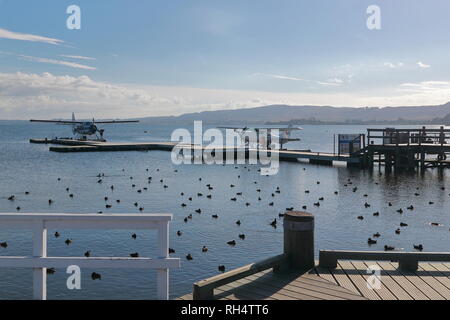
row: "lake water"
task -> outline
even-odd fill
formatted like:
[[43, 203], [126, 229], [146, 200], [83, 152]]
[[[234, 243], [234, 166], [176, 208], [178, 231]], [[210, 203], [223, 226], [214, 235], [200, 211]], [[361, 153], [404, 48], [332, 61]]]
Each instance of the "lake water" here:
[[[170, 292], [172, 298], [191, 292], [193, 282], [217, 274], [218, 265], [225, 265], [228, 270], [281, 253], [282, 249], [282, 223], [275, 230], [269, 223], [288, 207], [300, 209], [304, 204], [316, 218], [316, 255], [319, 249], [382, 250], [385, 243], [411, 252], [414, 244], [422, 243], [426, 251], [449, 251], [450, 237], [450, 170], [429, 169], [425, 173], [379, 174], [377, 169], [372, 172], [353, 168], [320, 166], [301, 163], [281, 163], [279, 173], [271, 177], [262, 176], [257, 172], [258, 166], [234, 165], [173, 165], [170, 160], [170, 153], [157, 151], [148, 152], [54, 153], [48, 151], [48, 145], [29, 144], [28, 139], [70, 135], [70, 127], [11, 121], [0, 121], [0, 212], [16, 212], [17, 205], [21, 207], [20, 212], [93, 213], [100, 211], [112, 213], [140, 213], [133, 204], [137, 201], [146, 213], [173, 213], [173, 221], [170, 226], [170, 247], [177, 251], [172, 256], [182, 258], [182, 268], [170, 272]], [[54, 275], [48, 275], [48, 299], [155, 299], [155, 275], [153, 271], [141, 270], [82, 270], [82, 290], [67, 290], [66, 284], [67, 275], [63, 269], [57, 269]], [[153, 256], [155, 248], [155, 233], [138, 230], [135, 241], [130, 235], [135, 231], [60, 231], [60, 238], [53, 237], [54, 230], [50, 230], [48, 237], [48, 256], [81, 256], [89, 249], [93, 256], [127, 256], [133, 252], [139, 252], [140, 256]], [[365, 133], [366, 126], [304, 126], [304, 130], [295, 134], [303, 140], [299, 143], [292, 143], [287, 147], [333, 152], [333, 135], [339, 133]], [[111, 141], [169, 141], [173, 127], [136, 124], [107, 126], [105, 136]], [[0, 272], [0, 299], [27, 299], [32, 297], [32, 273], [30, 269], [2, 268]], [[0, 255], [30, 255], [32, 246], [30, 231], [0, 229], [0, 242], [6, 241], [9, 247], [0, 249]], [[366, 239], [376, 232], [382, 233], [376, 245], [369, 246]], [[91, 280], [90, 275], [94, 271], [102, 275], [102, 280]], [[401, 221], [407, 223], [398, 236], [395, 232]], [[97, 173], [104, 173], [103, 184], [97, 184]], [[104, 196], [109, 197], [112, 208], [106, 210]], [[325, 197], [319, 208], [312, 205], [321, 196]], [[238, 191], [243, 193], [236, 202], [230, 201]], [[238, 245], [230, 247], [226, 242], [235, 239]], [[182, 220], [191, 213], [194, 217], [186, 223]], [[189, 252], [194, 257], [191, 262], [184, 258]], [[278, 185], [282, 193], [271, 196]], [[6, 200], [11, 194], [18, 198], [13, 202]], [[74, 242], [68, 247], [64, 242], [68, 237]], [[205, 244], [209, 249], [207, 253], [202, 253], [201, 249]], [[147, 176], [153, 176], [153, 183], [147, 184]], [[246, 240], [239, 240], [238, 234], [246, 234]], [[429, 222], [439, 222], [443, 226], [431, 226]], [[66, 186], [75, 195], [69, 198]], [[406, 211], [401, 215], [395, 211], [400, 208]], [[209, 191], [205, 185], [210, 183], [214, 189]], [[148, 191], [136, 192], [143, 187], [148, 187]], [[371, 214], [376, 211], [381, 212], [377, 218]], [[182, 236], [176, 236], [176, 230], [182, 230]], [[414, 211], [405, 210], [412, 203]], [[211, 214], [218, 214], [219, 219], [212, 219]], [[363, 207], [366, 201], [371, 204], [370, 208]], [[358, 215], [363, 215], [365, 220], [357, 220]], [[48, 199], [53, 199], [55, 203], [48, 205]], [[238, 218], [242, 223], [239, 227], [235, 222]], [[345, 186], [349, 178], [353, 185]], [[354, 186], [359, 187], [357, 192], [351, 191]], [[197, 197], [198, 192], [204, 193], [204, 197]], [[194, 213], [200, 207], [202, 214]], [[181, 203], [188, 203], [187, 207], [181, 207]], [[165, 189], [159, 179], [164, 179]], [[193, 201], [186, 200], [192, 195]], [[116, 186], [112, 192], [110, 185]], [[274, 207], [267, 205], [273, 201]]]

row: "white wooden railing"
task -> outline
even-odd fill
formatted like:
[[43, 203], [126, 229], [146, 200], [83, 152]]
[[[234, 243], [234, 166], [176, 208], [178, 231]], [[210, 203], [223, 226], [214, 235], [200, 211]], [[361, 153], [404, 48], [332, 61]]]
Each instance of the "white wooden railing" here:
[[[166, 301], [169, 297], [169, 269], [180, 267], [180, 258], [170, 258], [168, 254], [169, 244], [169, 223], [172, 219], [172, 214], [75, 214], [31, 213], [27, 214], [15, 213], [1, 213], [0, 218], [0, 228], [9, 229], [28, 229], [33, 231], [33, 256], [0, 256], [0, 267], [28, 267], [33, 268], [33, 298], [42, 300], [46, 300], [46, 267], [66, 268], [70, 265], [76, 265], [82, 268], [148, 268], [157, 270], [157, 298]], [[126, 229], [130, 230], [145, 229], [153, 229], [158, 231], [158, 249], [156, 258], [106, 257], [47, 257], [47, 229], [57, 230], [72, 229]]]

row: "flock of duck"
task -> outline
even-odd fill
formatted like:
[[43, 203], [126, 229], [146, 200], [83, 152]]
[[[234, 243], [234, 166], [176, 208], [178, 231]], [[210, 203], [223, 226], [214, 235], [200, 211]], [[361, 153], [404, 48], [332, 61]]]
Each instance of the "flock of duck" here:
[[[373, 235], [368, 238], [367, 242], [369, 246], [372, 245], [377, 244], [378, 240], [375, 240], [381, 237], [381, 234], [378, 232], [371, 234]], [[408, 227], [408, 223], [400, 222], [398, 227], [393, 231], [397, 235], [401, 235], [402, 229]], [[394, 246], [388, 245], [384, 245], [384, 251], [402, 250]], [[423, 244], [412, 244], [412, 248], [416, 250], [421, 251], [424, 249]], [[402, 215], [406, 211], [402, 209], [404, 208], [399, 208], [394, 211]], [[442, 226], [442, 224], [437, 222], [429, 222], [429, 225], [434, 226]], [[354, 183], [350, 179], [343, 185], [346, 187]], [[413, 211], [414, 207], [412, 204], [408, 206], [407, 205], [406, 210]], [[417, 187], [414, 196], [416, 197], [420, 196], [420, 192], [416, 192], [421, 188]], [[367, 209], [372, 206], [366, 201], [363, 206]], [[372, 213], [373, 216], [376, 217], [380, 216], [380, 212], [377, 211]], [[364, 220], [364, 215], [359, 215], [356, 219]], [[393, 202], [387, 202], [388, 206], [391, 207], [393, 206]], [[353, 187], [352, 191], [357, 192], [359, 188]], [[428, 201], [429, 206], [435, 203], [432, 201]], [[363, 197], [367, 198], [369, 194], [363, 194]], [[445, 190], [445, 187], [441, 187], [441, 190]], [[337, 191], [334, 193], [337, 194]]]
[[[184, 223], [188, 223], [193, 220], [194, 215], [202, 215], [206, 210], [199, 208], [191, 209], [191, 204], [195, 198], [202, 198], [213, 199], [215, 187], [212, 183], [204, 183], [201, 177], [197, 177], [198, 181], [204, 185], [206, 191], [199, 192], [190, 190], [190, 192], [185, 191], [179, 194], [181, 208], [189, 211], [182, 219]], [[267, 207], [273, 207], [274, 203], [273, 199], [282, 192], [279, 186], [273, 187], [266, 184], [261, 185], [256, 181], [252, 181], [257, 195], [254, 201], [263, 205], [266, 203]], [[230, 184], [228, 188], [231, 195], [229, 201], [236, 202], [242, 202], [244, 207], [248, 207], [252, 205], [248, 197], [241, 191], [237, 190], [239, 188], [234, 184]], [[297, 208], [293, 207], [281, 208], [276, 209], [281, 212], [270, 221], [267, 221], [267, 227], [277, 228], [277, 224], [280, 218], [282, 218], [286, 212], [297, 210], [308, 210], [308, 205], [302, 205]], [[147, 186], [137, 186], [133, 176], [128, 176], [132, 190], [138, 193], [142, 193], [150, 189], [148, 186], [153, 183], [153, 176], [148, 176], [149, 169], [145, 169], [147, 173], [145, 178]], [[104, 209], [96, 213], [101, 214], [106, 210], [112, 208], [114, 203], [121, 204], [121, 199], [113, 199], [111, 193], [104, 196], [101, 200], [104, 204]], [[248, 236], [244, 233], [236, 232], [236, 239], [232, 238], [225, 242], [229, 247], [234, 247], [238, 245], [239, 241], [244, 241]], [[377, 231], [369, 236], [366, 244], [371, 245], [377, 244], [382, 235]], [[99, 173], [96, 177], [96, 183], [102, 185], [106, 184], [107, 178], [104, 173]], [[358, 193], [358, 186], [353, 186], [353, 182], [350, 178], [344, 183], [344, 187], [351, 187], [351, 192]], [[157, 184], [161, 186], [165, 189], [169, 188], [168, 182], [166, 181], [164, 176], [159, 176]], [[394, 231], [398, 236], [404, 228], [408, 227], [408, 223], [402, 221]], [[325, 196], [320, 196], [312, 204], [317, 210], [325, 200]], [[139, 201], [136, 201], [130, 206], [140, 212], [144, 212], [144, 206], [139, 203]], [[396, 209], [397, 213], [401, 214], [415, 209], [412, 204], [404, 209], [400, 208]], [[185, 257], [187, 261], [191, 261], [195, 259], [195, 253], [190, 252], [186, 252]], [[69, 186], [65, 186], [66, 195], [70, 198], [75, 198], [74, 194]], [[210, 250], [204, 243], [199, 250], [200, 254], [205, 254]], [[424, 249], [423, 244], [417, 244], [413, 243], [411, 248], [421, 251]], [[101, 274], [94, 272], [90, 275], [93, 280], [101, 280]], [[226, 269], [225, 264], [217, 265], [217, 270], [223, 273]], [[385, 244], [383, 250], [398, 250], [394, 246]], [[7, 199], [12, 202], [19, 202], [15, 195], [10, 195]], [[366, 201], [363, 205], [362, 211], [371, 208], [371, 204]], [[63, 242], [68, 246], [72, 245], [73, 239], [66, 238]], [[85, 257], [92, 257], [92, 250], [87, 250], [84, 254]], [[175, 232], [178, 237], [182, 237], [184, 231], [180, 229]], [[219, 214], [215, 213], [211, 215], [211, 219], [215, 220], [219, 219]], [[139, 252], [133, 252], [128, 255], [135, 258], [139, 256]], [[7, 242], [0, 242], [0, 248], [7, 248]], [[57, 231], [53, 235], [55, 239], [63, 236]], [[51, 274], [55, 272], [54, 268], [48, 268], [46, 273]], [[55, 201], [54, 199], [48, 199], [48, 205], [52, 206]], [[372, 212], [372, 216], [376, 217], [380, 215], [380, 211]], [[169, 254], [175, 254], [176, 252], [174, 248], [169, 248]], [[420, 196], [419, 187], [413, 195], [416, 197]], [[243, 223], [239, 219], [234, 222], [238, 227]], [[130, 235], [131, 239], [137, 239], [138, 235], [134, 233]], [[362, 221], [366, 218], [363, 214], [356, 217]], [[433, 226], [440, 226], [441, 224], [437, 222], [429, 222]], [[115, 188], [115, 185], [109, 185], [108, 187], [112, 192]], [[22, 208], [17, 205], [16, 209], [19, 214]], [[303, 193], [310, 194], [310, 190], [306, 189]], [[362, 194], [363, 198], [368, 198], [368, 194]], [[333, 195], [338, 195], [339, 191], [335, 190]], [[249, 167], [243, 166], [244, 169], [251, 171]], [[24, 194], [29, 195], [31, 191], [25, 191]], [[390, 201], [387, 206], [392, 207], [393, 205]], [[315, 183], [320, 186], [320, 180]], [[61, 183], [61, 178], [56, 179]], [[235, 165], [235, 169], [241, 168]], [[237, 179], [242, 178], [238, 174]], [[429, 205], [434, 204], [430, 200]], [[256, 170], [260, 173], [260, 168]], [[225, 195], [220, 194], [221, 198]], [[159, 172], [158, 168], [155, 172]], [[177, 168], [174, 172], [178, 172]]]
[[[113, 200], [111, 196], [107, 195], [103, 197], [105, 211], [112, 208], [114, 202], [121, 203], [120, 199]], [[212, 199], [212, 192], [215, 188], [209, 183], [205, 185], [209, 193], [205, 195], [201, 192], [196, 192], [196, 197], [202, 197], [204, 196], [208, 199]], [[148, 190], [148, 187], [139, 187], [133, 182], [130, 187], [138, 193], [141, 193]], [[104, 173], [98, 173], [96, 176], [96, 183], [100, 185], [104, 183], [106, 177]], [[66, 194], [70, 198], [74, 198], [75, 196], [70, 187], [65, 187]], [[142, 213], [145, 209], [136, 201], [132, 205]], [[236, 192], [234, 197], [229, 200], [234, 201], [238, 201], [237, 197], [242, 197], [244, 192]], [[101, 275], [93, 271], [91, 275], [92, 280], [101, 279]], [[189, 202], [192, 202], [194, 196], [185, 197], [185, 193], [181, 192], [180, 196]], [[163, 178], [158, 181], [165, 190], [169, 187]], [[18, 202], [16, 195], [10, 195], [6, 200], [13, 202]], [[233, 239], [226, 242], [229, 246], [233, 247], [237, 245], [237, 241]], [[182, 219], [186, 223], [193, 218], [193, 214], [191, 213]], [[65, 238], [64, 243], [69, 247], [73, 242], [72, 238]], [[275, 198], [275, 194], [280, 194], [281, 190], [278, 186], [270, 196]], [[190, 261], [195, 259], [190, 252], [185, 255], [186, 260]], [[277, 225], [277, 218], [267, 224], [275, 228]], [[246, 240], [246, 234], [240, 233], [236, 236], [241, 240]], [[55, 268], [47, 268], [47, 274], [55, 274]], [[201, 249], [202, 253], [208, 253], [208, 247], [204, 244]], [[61, 237], [60, 231], [55, 231], [52, 237], [57, 238]], [[223, 273], [226, 269], [224, 265], [220, 265], [216, 268]], [[57, 201], [51, 198], [47, 200], [49, 206], [51, 206]], [[149, 175], [146, 179], [148, 184], [153, 183], [153, 177]], [[202, 209], [198, 208], [193, 211], [198, 215], [202, 214]], [[87, 250], [84, 254], [85, 257], [91, 257], [91, 250]], [[175, 234], [181, 238], [183, 231], [181, 230], [177, 230]], [[140, 256], [138, 252], [128, 254], [135, 258]], [[0, 247], [7, 248], [7, 242], [0, 242]], [[219, 214], [212, 214], [211, 219], [219, 219]], [[175, 249], [169, 247], [169, 254], [176, 253]], [[135, 233], [131, 234], [131, 239], [137, 239], [137, 234]], [[15, 209], [19, 214], [22, 209], [19, 205]], [[240, 226], [241, 222], [239, 219], [235, 221], [236, 226]], [[188, 206], [186, 201], [180, 204], [184, 208]], [[108, 187], [112, 191], [116, 188], [113, 184]], [[30, 191], [26, 191], [22, 194], [30, 195]], [[134, 176], [129, 176], [130, 181], [134, 180]], [[103, 214], [104, 210], [100, 210], [96, 213]], [[250, 206], [251, 202], [246, 202], [245, 206]], [[62, 181], [62, 178], [57, 178], [58, 183]], [[261, 187], [256, 190], [259, 194], [261, 191]], [[235, 185], [231, 184], [230, 189], [235, 188]], [[251, 171], [246, 165], [244, 169]], [[258, 197], [258, 201], [262, 201], [262, 197]], [[267, 205], [273, 206], [273, 201]], [[201, 176], [197, 181], [202, 181]], [[179, 172], [175, 168], [174, 173]], [[240, 174], [236, 177], [240, 180]], [[259, 184], [255, 180], [254, 185]], [[287, 210], [293, 210], [293, 208], [287, 208]], [[234, 169], [239, 169], [236, 165]], [[284, 216], [280, 213], [279, 217]], [[125, 172], [124, 168], [121, 172]], [[260, 172], [260, 168], [256, 171]], [[147, 173], [150, 170], [146, 169]], [[158, 168], [156, 172], [160, 171]]]

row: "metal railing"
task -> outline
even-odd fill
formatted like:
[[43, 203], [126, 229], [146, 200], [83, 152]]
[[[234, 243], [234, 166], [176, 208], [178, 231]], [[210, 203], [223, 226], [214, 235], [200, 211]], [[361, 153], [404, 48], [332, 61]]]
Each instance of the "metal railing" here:
[[[170, 258], [168, 254], [169, 246], [169, 223], [172, 219], [172, 214], [68, 214], [34, 213], [23, 214], [11, 213], [2, 213], [0, 217], [0, 228], [7, 229], [28, 229], [33, 231], [33, 247], [32, 256], [0, 256], [0, 267], [28, 267], [33, 269], [33, 299], [46, 300], [46, 282], [47, 268], [65, 268], [71, 265], [88, 268], [145, 268], [157, 270], [157, 298], [166, 301], [169, 297], [169, 269], [180, 267], [180, 260], [176, 258]], [[157, 258], [108, 257], [47, 257], [47, 233], [48, 229], [58, 230], [67, 229], [149, 229], [158, 230], [157, 245]]]
[[404, 144], [408, 145], [413, 144], [419, 145], [426, 144], [433, 144], [442, 145], [447, 144], [447, 142], [450, 138], [450, 129], [446, 129], [442, 126], [439, 128], [428, 128], [424, 127], [411, 129], [412, 128], [403, 128], [401, 129], [393, 128], [375, 129], [371, 128], [367, 129], [368, 135], [368, 145], [376, 144], [377, 145], [395, 145]]

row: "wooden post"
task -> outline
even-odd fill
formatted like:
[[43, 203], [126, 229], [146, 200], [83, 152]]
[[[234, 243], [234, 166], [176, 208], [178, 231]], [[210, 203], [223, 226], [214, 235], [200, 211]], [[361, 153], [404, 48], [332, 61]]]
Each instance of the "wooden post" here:
[[286, 212], [284, 218], [284, 253], [287, 254], [289, 267], [293, 269], [304, 270], [308, 270], [314, 267], [315, 264], [314, 259], [314, 215], [304, 212]]
[[333, 134], [333, 154], [336, 155], [336, 134]]

